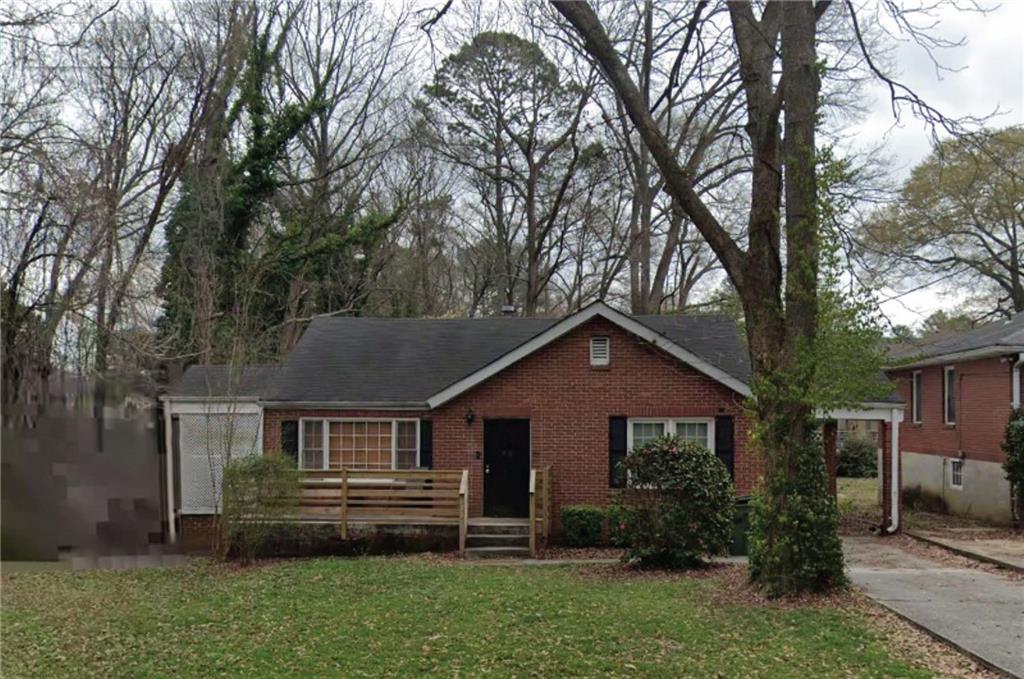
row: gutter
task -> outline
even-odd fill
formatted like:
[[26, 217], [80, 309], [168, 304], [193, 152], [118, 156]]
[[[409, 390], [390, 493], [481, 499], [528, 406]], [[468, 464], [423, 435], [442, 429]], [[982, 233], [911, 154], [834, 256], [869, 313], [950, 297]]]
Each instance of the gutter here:
[[1021, 408], [1021, 367], [1024, 362], [1024, 352], [1019, 352], [1016, 362], [1012, 364], [1012, 408], [1016, 410]]
[[1009, 353], [1024, 352], [1024, 345], [990, 345], [975, 349], [953, 352], [926, 357], [912, 357], [905, 363], [899, 363], [883, 366], [882, 371], [891, 371], [957, 362], [961, 361], [1003, 356]]
[[259, 400], [260, 405], [269, 409], [339, 409], [358, 410], [362, 409], [369, 410], [402, 410], [419, 411], [431, 409], [427, 402], [366, 402], [344, 401], [283, 401]]
[[900, 525], [900, 464], [899, 425], [902, 420], [903, 409], [892, 408], [889, 421], [891, 433], [890, 476], [891, 480], [890, 485], [890, 525], [884, 529], [885, 534], [892, 534], [898, 532]]

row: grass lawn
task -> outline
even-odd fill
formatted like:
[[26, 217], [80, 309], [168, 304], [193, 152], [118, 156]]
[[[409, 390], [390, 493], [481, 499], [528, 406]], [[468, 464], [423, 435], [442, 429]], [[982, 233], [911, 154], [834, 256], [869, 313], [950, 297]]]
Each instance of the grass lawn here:
[[838, 477], [837, 482], [837, 500], [840, 512], [843, 518], [876, 524], [882, 521], [881, 507], [879, 501], [879, 478], [854, 478]]
[[836, 597], [830, 606], [767, 606], [737, 595], [744, 577], [734, 569], [722, 569], [712, 576], [627, 575], [618, 567], [603, 568], [470, 566], [412, 558], [360, 558], [280, 562], [242, 569], [206, 563], [171, 569], [16, 574], [3, 578], [2, 635], [2, 676], [125, 676], [408, 675], [419, 674], [516, 676], [601, 675], [700, 676], [849, 676], [882, 677], [930, 676], [921, 666], [900, 657], [854, 597]]

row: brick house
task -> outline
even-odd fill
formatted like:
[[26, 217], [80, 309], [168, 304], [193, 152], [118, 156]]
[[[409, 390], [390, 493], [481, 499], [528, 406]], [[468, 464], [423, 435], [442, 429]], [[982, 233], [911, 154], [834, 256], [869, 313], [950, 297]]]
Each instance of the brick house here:
[[1010, 489], [1001, 465], [1006, 460], [1001, 445], [1004, 429], [1012, 410], [1021, 404], [1021, 365], [1024, 360], [1024, 313], [1010, 320], [993, 323], [968, 331], [899, 347], [891, 353], [898, 366], [886, 370], [908, 407], [902, 437], [902, 488], [920, 488], [943, 498], [951, 511], [1003, 523], [1011, 521]]
[[[562, 319], [392, 319], [340, 317], [315, 319], [282, 365], [250, 379], [248, 392], [258, 392], [261, 424], [234, 455], [259, 451], [291, 455], [301, 470], [376, 469], [468, 470], [468, 513], [470, 517], [524, 517], [527, 511], [527, 485], [531, 469], [550, 469], [554, 520], [560, 507], [569, 504], [606, 505], [624, 482], [617, 463], [636, 445], [669, 432], [703, 444], [720, 457], [733, 476], [738, 495], [752, 492], [763, 463], [748, 442], [749, 421], [743, 409], [750, 372], [746, 347], [732, 319], [720, 316], [629, 316], [598, 302]], [[191, 407], [225, 409], [227, 400], [194, 390], [179, 390], [174, 399], [196, 398]], [[183, 530], [201, 530], [204, 512], [179, 504]], [[182, 454], [180, 479], [187, 477], [188, 455]], [[882, 418], [889, 418], [894, 404], [882, 404]]]

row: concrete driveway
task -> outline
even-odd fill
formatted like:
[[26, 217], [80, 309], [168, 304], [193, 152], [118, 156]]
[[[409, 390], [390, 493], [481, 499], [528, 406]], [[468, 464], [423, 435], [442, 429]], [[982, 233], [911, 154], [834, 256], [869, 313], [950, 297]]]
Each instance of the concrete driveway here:
[[1024, 581], [979, 568], [973, 568], [956, 558], [931, 558], [920, 550], [909, 550], [899, 538], [844, 537], [844, 547], [852, 581], [868, 596], [975, 657], [982, 662], [1009, 675], [1024, 678]]

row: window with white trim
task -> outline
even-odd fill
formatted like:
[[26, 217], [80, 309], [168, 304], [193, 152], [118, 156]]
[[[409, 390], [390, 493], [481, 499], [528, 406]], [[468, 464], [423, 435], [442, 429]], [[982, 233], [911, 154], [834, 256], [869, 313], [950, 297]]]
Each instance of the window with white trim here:
[[952, 425], [956, 423], [956, 376], [955, 367], [951, 366], [946, 366], [943, 370], [944, 413], [944, 422], [948, 425]]
[[300, 468], [306, 470], [334, 470], [342, 468], [364, 470], [412, 469], [419, 467], [419, 421], [412, 419], [301, 419], [300, 424], [301, 429], [299, 459]]
[[952, 459], [950, 466], [950, 485], [952, 488], [961, 489], [963, 486], [963, 476], [962, 472], [963, 466], [963, 461], [959, 459]]
[[605, 336], [597, 336], [590, 339], [590, 364], [593, 366], [607, 366], [610, 362], [610, 338]]
[[912, 423], [922, 423], [922, 372], [918, 370], [913, 372], [912, 377]]
[[714, 451], [714, 445], [713, 418], [679, 418], [677, 419], [629, 419], [627, 448], [632, 450], [664, 435], [674, 434], [686, 441], [692, 441], [706, 446], [709, 450]]

